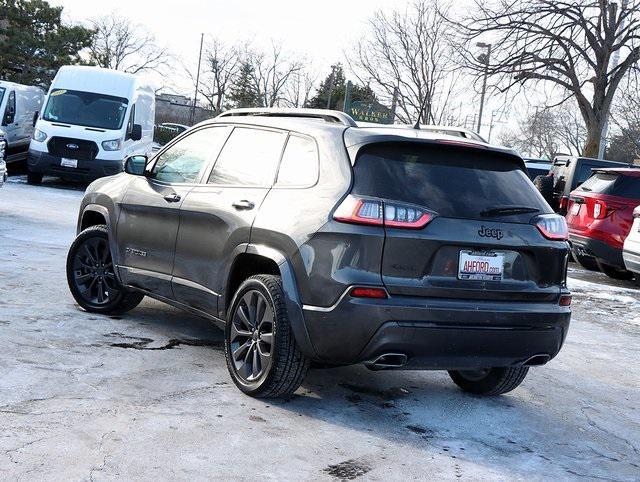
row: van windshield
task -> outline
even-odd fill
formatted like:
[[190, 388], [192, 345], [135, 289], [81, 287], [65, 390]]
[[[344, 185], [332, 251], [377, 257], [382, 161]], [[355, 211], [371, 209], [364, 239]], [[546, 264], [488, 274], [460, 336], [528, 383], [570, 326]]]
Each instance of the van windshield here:
[[79, 91], [60, 89], [55, 89], [51, 93], [43, 114], [43, 119], [47, 121], [104, 129], [116, 130], [121, 128], [126, 114], [128, 103], [127, 99], [108, 95]]

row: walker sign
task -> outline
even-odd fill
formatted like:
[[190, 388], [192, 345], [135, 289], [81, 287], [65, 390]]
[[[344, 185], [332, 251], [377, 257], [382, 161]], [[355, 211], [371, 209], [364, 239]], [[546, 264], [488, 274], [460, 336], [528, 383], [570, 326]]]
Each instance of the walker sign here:
[[393, 124], [393, 115], [391, 109], [378, 103], [366, 103], [359, 101], [350, 102], [350, 105], [346, 106], [345, 112], [351, 116], [354, 120], [358, 121], [385, 124]]

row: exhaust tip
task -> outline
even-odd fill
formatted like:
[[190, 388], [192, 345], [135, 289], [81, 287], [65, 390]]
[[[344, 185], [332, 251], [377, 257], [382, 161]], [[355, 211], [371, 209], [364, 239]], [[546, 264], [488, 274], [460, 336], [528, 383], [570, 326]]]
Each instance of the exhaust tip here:
[[551, 357], [549, 354], [539, 354], [533, 356], [526, 360], [523, 364], [525, 366], [538, 366], [546, 364], [549, 361]]
[[372, 370], [382, 370], [387, 369], [398, 368], [407, 364], [408, 358], [406, 354], [396, 353], [388, 353], [379, 356], [373, 360], [366, 363], [367, 367]]

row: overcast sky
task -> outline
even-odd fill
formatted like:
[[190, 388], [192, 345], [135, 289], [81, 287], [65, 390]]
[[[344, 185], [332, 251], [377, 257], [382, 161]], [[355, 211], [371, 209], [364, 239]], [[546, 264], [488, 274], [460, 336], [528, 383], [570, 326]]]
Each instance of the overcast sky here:
[[245, 0], [241, 1], [201, 0], [161, 1], [139, 0], [108, 0], [101, 2], [82, 0], [50, 0], [51, 4], [64, 6], [64, 20], [71, 22], [81, 22], [94, 17], [114, 12], [143, 25], [156, 36], [159, 44], [167, 46], [173, 54], [196, 70], [200, 33], [205, 33], [205, 39], [217, 38], [231, 44], [251, 39], [256, 45], [265, 44], [269, 45], [272, 40], [282, 42], [286, 49], [305, 56], [314, 63], [314, 70], [321, 71], [328, 70], [332, 63], [343, 60], [343, 51], [355, 42], [365, 29], [368, 18], [377, 10], [390, 10], [406, 5], [408, 0], [325, 0], [319, 1], [291, 0]]
[[[71, 23], [85, 23], [93, 17], [115, 13], [143, 26], [156, 37], [158, 44], [166, 46], [178, 60], [168, 78], [152, 78], [153, 83], [183, 94], [191, 95], [192, 84], [181, 65], [186, 65], [192, 72], [196, 71], [200, 34], [205, 32], [205, 40], [216, 38], [231, 44], [250, 40], [255, 46], [270, 45], [271, 41], [281, 42], [286, 50], [306, 58], [312, 64], [310, 70], [319, 74], [321, 80], [329, 71], [330, 65], [336, 62], [345, 62], [344, 52], [350, 52], [352, 47], [367, 30], [367, 22], [377, 10], [390, 11], [404, 8], [411, 0], [245, 0], [241, 1], [201, 0], [162, 1], [140, 0], [108, 0], [99, 3], [91, 0], [49, 0], [51, 4], [64, 6], [63, 19]], [[469, 114], [476, 111], [476, 95], [472, 98], [456, 99], [455, 103], [468, 105]], [[494, 99], [489, 99], [484, 121], [488, 124], [492, 108], [499, 109]], [[494, 136], [502, 130], [504, 124], [496, 122]]]

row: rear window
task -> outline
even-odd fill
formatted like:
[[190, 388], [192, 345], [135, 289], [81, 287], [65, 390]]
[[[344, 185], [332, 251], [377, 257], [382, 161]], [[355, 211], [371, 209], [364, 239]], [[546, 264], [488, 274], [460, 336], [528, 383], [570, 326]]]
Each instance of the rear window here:
[[631, 176], [627, 176], [611, 173], [596, 173], [577, 189], [578, 191], [617, 196], [635, 199], [640, 199], [640, 177]]
[[[429, 208], [442, 216], [458, 218], [487, 219], [480, 213], [491, 209], [517, 206], [538, 209], [542, 214], [551, 212], [546, 202], [531, 183], [526, 174], [516, 163], [493, 152], [478, 152], [459, 148], [402, 143], [373, 144], [364, 148], [359, 155], [354, 167], [354, 194], [377, 197], [410, 203]], [[528, 222], [533, 214], [528, 214], [504, 216], [508, 220]]]

